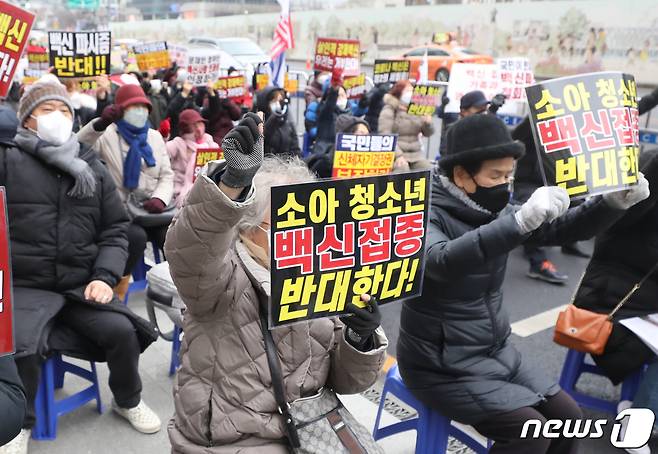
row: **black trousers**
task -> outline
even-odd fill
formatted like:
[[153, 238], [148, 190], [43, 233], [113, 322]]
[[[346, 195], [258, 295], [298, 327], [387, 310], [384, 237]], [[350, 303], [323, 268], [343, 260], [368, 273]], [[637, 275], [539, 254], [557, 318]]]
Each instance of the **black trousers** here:
[[548, 259], [547, 255], [544, 248], [536, 246], [523, 245], [524, 254], [528, 259], [530, 263], [531, 267], [540, 267], [542, 263]]
[[134, 223], [131, 223], [128, 230], [128, 239], [129, 243], [128, 250], [129, 253], [124, 272], [124, 276], [130, 275], [134, 267], [142, 256], [146, 247], [147, 241], [153, 241], [159, 249], [163, 249], [165, 241], [168, 225], [164, 226], [146, 228]]
[[547, 400], [534, 407], [525, 407], [493, 417], [486, 421], [473, 425], [479, 433], [495, 442], [489, 453], [494, 454], [577, 454], [577, 439], [558, 438], [552, 439], [541, 438], [535, 439], [529, 438], [521, 439], [520, 435], [525, 422], [530, 419], [537, 419], [544, 423], [549, 419], [579, 419], [583, 418], [582, 412], [574, 400], [562, 390], [557, 394], [547, 398]]
[[[109, 385], [117, 405], [123, 408], [132, 408], [139, 404], [141, 397], [142, 385], [138, 370], [140, 347], [135, 329], [132, 323], [125, 315], [102, 310], [96, 310], [91, 306], [87, 306], [77, 303], [67, 303], [58, 316], [56, 323], [65, 324], [82, 336], [100, 347], [105, 351], [108, 367], [110, 371]], [[20, 377], [23, 383], [27, 400], [27, 412], [23, 427], [28, 429], [33, 427], [35, 422], [35, 400], [38, 387], [43, 359], [39, 354], [16, 359], [16, 363]]]

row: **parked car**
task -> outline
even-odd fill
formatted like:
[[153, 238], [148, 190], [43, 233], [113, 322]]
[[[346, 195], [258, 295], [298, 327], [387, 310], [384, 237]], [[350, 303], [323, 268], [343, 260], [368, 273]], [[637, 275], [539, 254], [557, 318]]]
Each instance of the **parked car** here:
[[428, 77], [437, 81], [448, 81], [451, 68], [454, 63], [465, 63], [490, 64], [494, 62], [493, 57], [462, 47], [453, 47], [446, 45], [426, 45], [413, 48], [405, 52], [398, 58], [405, 59], [410, 61], [410, 73], [411, 77], [418, 78], [418, 72], [426, 51], [428, 56]]

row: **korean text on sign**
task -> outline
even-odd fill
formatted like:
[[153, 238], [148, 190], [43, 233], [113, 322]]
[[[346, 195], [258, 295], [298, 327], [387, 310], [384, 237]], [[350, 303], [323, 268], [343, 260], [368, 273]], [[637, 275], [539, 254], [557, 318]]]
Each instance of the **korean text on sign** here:
[[306, 320], [343, 314], [348, 303], [363, 307], [359, 295], [366, 293], [377, 297], [380, 305], [420, 294], [424, 264], [425, 233], [427, 228], [430, 171], [337, 180], [328, 180], [296, 185], [272, 187], [272, 225], [270, 327], [278, 326]]
[[219, 78], [220, 68], [220, 53], [211, 49], [190, 49], [188, 56], [187, 71], [188, 69], [188, 79], [194, 86], [203, 86], [208, 84], [208, 82], [214, 82]]
[[194, 168], [193, 181], [195, 181], [199, 173], [204, 166], [209, 162], [223, 159], [223, 150], [220, 148], [198, 148], [195, 155], [194, 160]]
[[8, 3], [4, 1], [0, 1], [0, 96], [6, 96], [11, 85], [13, 77], [29, 36], [35, 16], [31, 13]]
[[336, 136], [334, 159], [332, 177], [339, 178], [373, 175], [381, 175], [389, 173], [392, 169], [395, 158], [395, 151], [397, 144], [397, 135], [358, 135], [341, 133]]
[[361, 97], [366, 91], [366, 77], [365, 73], [361, 73], [359, 76], [349, 77], [344, 79], [343, 86], [349, 99], [357, 99]]
[[54, 68], [56, 76], [63, 78], [83, 77], [91, 77], [109, 74], [110, 66], [111, 42], [111, 35], [110, 31], [100, 32], [69, 32], [55, 31], [48, 33], [49, 39], [50, 66]]
[[11, 277], [11, 267], [9, 249], [9, 237], [7, 217], [5, 188], [0, 186], [0, 356], [2, 356], [13, 353], [15, 349], [13, 331], [12, 288]]
[[316, 49], [314, 63], [314, 69], [320, 71], [327, 71], [331, 72], [335, 68], [342, 68], [344, 76], [357, 76], [360, 72], [360, 43], [356, 40], [345, 40], [322, 38], [318, 38], [316, 45]]
[[410, 62], [407, 60], [375, 60], [373, 74], [373, 81], [375, 85], [377, 85], [388, 82], [396, 82], [400, 80], [405, 80], [409, 79], [410, 67]]
[[219, 97], [222, 99], [235, 99], [243, 97], [246, 93], [245, 86], [245, 76], [242, 75], [238, 76], [234, 76], [222, 77], [218, 79], [213, 88], [218, 92]]
[[547, 184], [560, 186], [566, 189], [572, 198], [576, 198], [624, 189], [638, 182], [639, 129], [638, 124], [637, 91], [633, 76], [615, 72], [601, 72], [546, 81], [526, 88], [535, 140], [543, 166], [542, 170]]
[[160, 42], [145, 43], [133, 46], [133, 51], [134, 51], [138, 66], [141, 71], [155, 70], [159, 69], [168, 68], [171, 64], [170, 55], [166, 41], [158, 41]]
[[408, 107], [407, 112], [411, 115], [422, 116], [433, 115], [437, 106], [441, 103], [441, 98], [447, 87], [447, 84], [435, 85], [416, 84], [413, 91], [412, 100]]

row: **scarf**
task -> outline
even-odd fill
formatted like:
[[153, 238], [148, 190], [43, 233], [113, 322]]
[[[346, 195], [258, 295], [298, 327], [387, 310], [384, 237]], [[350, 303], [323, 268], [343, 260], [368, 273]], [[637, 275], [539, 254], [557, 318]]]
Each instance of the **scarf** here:
[[122, 120], [116, 122], [118, 132], [124, 140], [128, 143], [129, 149], [126, 157], [124, 161], [123, 176], [123, 184], [126, 189], [132, 190], [138, 187], [141, 170], [141, 160], [144, 159], [148, 167], [154, 167], [156, 164], [152, 149], [147, 140], [149, 127], [148, 123], [141, 128], [136, 127]]
[[196, 152], [198, 148], [212, 148], [217, 146], [208, 135], [204, 135], [203, 141], [199, 143], [189, 137], [184, 137], [188, 135], [186, 134], [173, 140], [179, 139], [185, 142], [186, 148], [184, 157], [186, 162], [184, 181], [183, 186], [177, 198], [177, 205], [181, 207], [187, 193], [192, 189], [194, 178], [194, 171], [196, 167]]
[[36, 134], [25, 128], [19, 126], [15, 141], [21, 150], [34, 156], [43, 162], [53, 166], [71, 176], [75, 179], [75, 185], [66, 193], [71, 197], [80, 199], [92, 197], [95, 192], [97, 180], [94, 172], [87, 162], [79, 158], [80, 146], [76, 135], [72, 134], [70, 138], [64, 144], [57, 146], [48, 143], [38, 138]]

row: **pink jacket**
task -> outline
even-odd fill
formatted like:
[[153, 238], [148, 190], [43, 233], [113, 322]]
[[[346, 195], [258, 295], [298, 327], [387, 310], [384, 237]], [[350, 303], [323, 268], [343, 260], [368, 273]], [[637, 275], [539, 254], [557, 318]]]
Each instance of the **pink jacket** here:
[[178, 136], [166, 144], [171, 163], [171, 167], [174, 173], [174, 191], [173, 200], [176, 202], [177, 206], [181, 206], [184, 199], [191, 188], [193, 183], [194, 169], [194, 156], [197, 148], [216, 148], [220, 146], [215, 143], [211, 135], [205, 133], [202, 143], [198, 144], [192, 141], [188, 141]]

